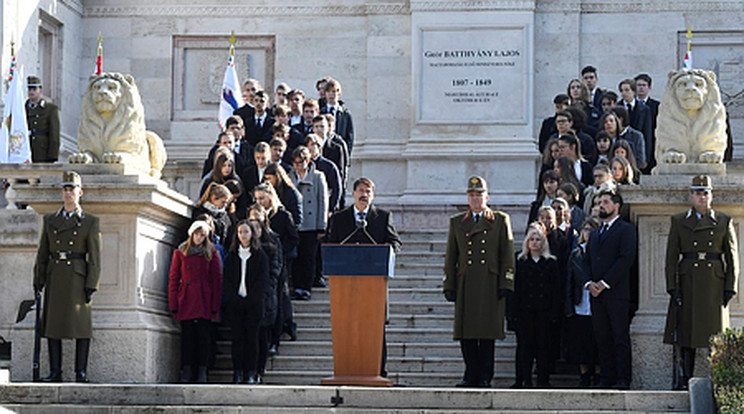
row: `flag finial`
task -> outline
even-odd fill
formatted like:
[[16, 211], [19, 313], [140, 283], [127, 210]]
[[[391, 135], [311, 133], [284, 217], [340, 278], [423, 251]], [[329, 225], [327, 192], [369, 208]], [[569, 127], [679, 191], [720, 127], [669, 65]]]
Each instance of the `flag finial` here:
[[12, 39], [10, 43], [11, 47], [11, 56], [15, 55], [14, 48], [15, 43]]
[[229, 42], [232, 46], [233, 45], [236, 43], [235, 33], [234, 29], [231, 33], [231, 38], [230, 36]]
[[688, 25], [687, 28], [687, 32], [686, 37], [688, 40], [692, 39], [693, 36], [691, 28], [691, 25]]

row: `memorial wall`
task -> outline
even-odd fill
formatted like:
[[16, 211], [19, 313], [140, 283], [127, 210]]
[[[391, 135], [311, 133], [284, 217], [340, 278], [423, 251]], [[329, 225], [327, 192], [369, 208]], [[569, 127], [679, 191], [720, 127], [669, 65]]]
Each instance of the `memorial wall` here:
[[645, 1], [642, 6], [632, 1], [487, 0], [478, 2], [429, 0], [387, 1], [359, 0], [339, 2], [318, 0], [284, 2], [281, 6], [265, 1], [190, 2], [171, 0], [149, 3], [132, 0], [12, 0], [1, 4], [3, 54], [0, 63], [5, 74], [10, 63], [9, 44], [13, 39], [26, 74], [37, 73], [45, 80], [45, 91], [62, 109], [63, 155], [74, 149], [81, 94], [94, 67], [98, 33], [103, 36], [104, 70], [132, 73], [142, 92], [148, 127], [164, 138], [171, 160], [201, 160], [216, 137], [217, 101], [223, 76], [230, 31], [236, 30], [236, 65], [240, 78], [255, 77], [268, 89], [283, 81], [315, 98], [315, 79], [329, 75], [341, 81], [344, 101], [354, 117], [356, 135], [351, 176], [369, 175], [378, 183], [380, 202], [410, 204], [462, 204], [461, 183], [469, 174], [480, 173], [492, 182], [492, 202], [503, 205], [521, 206], [532, 200], [538, 162], [535, 140], [542, 119], [552, 114], [552, 97], [565, 91], [570, 78], [578, 77], [581, 66], [592, 64], [599, 69], [599, 86], [616, 90], [619, 80], [646, 71], [654, 80], [651, 96], [660, 98], [668, 71], [679, 67], [688, 24], [693, 28], [694, 65], [716, 71], [730, 115], [735, 142], [734, 158], [744, 155], [744, 1], [689, 2]]

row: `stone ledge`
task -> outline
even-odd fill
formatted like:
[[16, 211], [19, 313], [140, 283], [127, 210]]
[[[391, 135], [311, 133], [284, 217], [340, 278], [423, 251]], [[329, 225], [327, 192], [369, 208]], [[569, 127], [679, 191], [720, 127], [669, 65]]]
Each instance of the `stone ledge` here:
[[177, 385], [90, 385], [68, 384], [47, 385], [27, 384], [11, 384], [0, 388], [0, 404], [44, 404], [108, 406], [200, 406], [225, 408], [231, 406], [276, 407], [332, 407], [331, 397], [342, 397], [344, 402], [337, 408], [350, 409], [374, 409], [389, 408], [397, 411], [410, 409], [459, 410], [479, 410], [492, 409], [530, 411], [598, 411], [689, 412], [688, 392], [656, 391], [565, 390], [471, 390], [447, 388], [390, 388], [298, 386]]

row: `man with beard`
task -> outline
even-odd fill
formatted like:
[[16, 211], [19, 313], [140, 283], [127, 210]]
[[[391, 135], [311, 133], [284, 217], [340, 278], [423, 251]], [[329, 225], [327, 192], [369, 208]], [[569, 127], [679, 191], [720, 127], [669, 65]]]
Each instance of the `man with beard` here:
[[588, 242], [586, 251], [591, 271], [592, 281], [586, 283], [585, 287], [591, 294], [592, 323], [597, 341], [601, 374], [599, 388], [614, 388], [626, 390], [630, 387], [631, 352], [629, 332], [630, 272], [635, 259], [637, 248], [637, 234], [633, 225], [620, 219], [619, 213], [623, 203], [622, 197], [615, 192], [606, 191], [599, 193], [599, 216], [603, 221], [602, 227], [593, 231]]

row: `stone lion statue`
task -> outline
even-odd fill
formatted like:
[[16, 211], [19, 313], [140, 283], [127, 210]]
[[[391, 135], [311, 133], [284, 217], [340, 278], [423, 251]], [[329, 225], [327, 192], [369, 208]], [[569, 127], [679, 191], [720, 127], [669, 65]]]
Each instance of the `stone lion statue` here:
[[656, 131], [656, 159], [663, 163], [722, 163], [727, 144], [725, 110], [714, 72], [697, 69], [674, 71], [669, 72], [667, 87], [660, 106]]
[[132, 76], [119, 73], [105, 73], [90, 77], [87, 91], [83, 97], [80, 122], [78, 132], [78, 147], [80, 152], [69, 157], [69, 163], [86, 163], [97, 162], [130, 165], [156, 178], [160, 178], [167, 156], [162, 140], [154, 133], [145, 129], [144, 110], [140, 94]]

